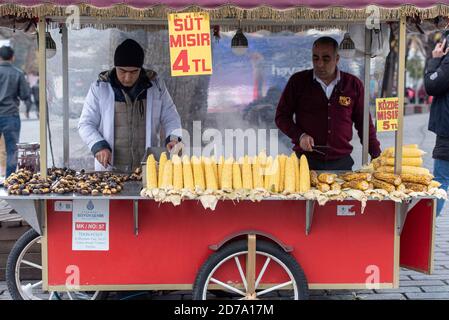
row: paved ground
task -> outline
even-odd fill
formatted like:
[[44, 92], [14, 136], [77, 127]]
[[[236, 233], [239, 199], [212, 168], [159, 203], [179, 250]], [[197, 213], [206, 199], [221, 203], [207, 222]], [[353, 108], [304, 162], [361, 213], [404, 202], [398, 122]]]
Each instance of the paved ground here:
[[[435, 269], [433, 275], [424, 275], [413, 271], [402, 269], [400, 276], [400, 289], [374, 290], [360, 290], [356, 291], [348, 290], [334, 290], [330, 291], [318, 290], [311, 291], [311, 299], [316, 300], [326, 299], [327, 300], [340, 300], [363, 299], [371, 300], [440, 299], [445, 299], [449, 300], [449, 205], [447, 205], [442, 216], [437, 219], [437, 223], [435, 249]], [[433, 171], [433, 162], [431, 157], [431, 153], [435, 142], [435, 136], [431, 133], [427, 131], [428, 114], [406, 116], [404, 131], [404, 144], [417, 143], [427, 154], [424, 158], [425, 166]], [[140, 296], [140, 298], [163, 299], [191, 299], [191, 292], [183, 292], [165, 293], [161, 292], [159, 293], [145, 294]], [[378, 135], [383, 148], [394, 145], [394, 133], [382, 133]], [[22, 124], [24, 129], [23, 140], [29, 139], [35, 125], [35, 121], [27, 121]], [[361, 147], [356, 138], [353, 142], [354, 147], [355, 169], [361, 162]], [[11, 299], [4, 282], [0, 282], [0, 300], [7, 300]]]

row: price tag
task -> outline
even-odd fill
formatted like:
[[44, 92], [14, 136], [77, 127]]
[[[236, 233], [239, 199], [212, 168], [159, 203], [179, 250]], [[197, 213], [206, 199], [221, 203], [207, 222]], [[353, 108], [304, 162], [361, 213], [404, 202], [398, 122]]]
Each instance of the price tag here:
[[169, 14], [168, 18], [169, 28], [169, 40], [171, 67], [171, 72], [172, 76], [207, 75], [212, 74], [212, 63], [211, 40], [209, 14], [204, 12], [196, 12], [194, 13], [183, 13]]
[[381, 98], [376, 100], [376, 110], [377, 130], [378, 132], [387, 131], [398, 131], [398, 114], [399, 98]]

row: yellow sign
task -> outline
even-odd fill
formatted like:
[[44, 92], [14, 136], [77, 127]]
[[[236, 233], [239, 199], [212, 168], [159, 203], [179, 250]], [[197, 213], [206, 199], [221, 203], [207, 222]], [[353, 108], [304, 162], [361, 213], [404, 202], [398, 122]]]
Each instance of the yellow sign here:
[[172, 76], [204, 75], [208, 75], [212, 74], [211, 36], [209, 14], [204, 12], [196, 12], [194, 13], [183, 13], [169, 14], [168, 18], [169, 26], [169, 43], [170, 49], [171, 71]]
[[385, 131], [397, 131], [398, 127], [398, 112], [399, 98], [377, 98], [376, 101], [376, 108], [377, 130], [378, 132]]

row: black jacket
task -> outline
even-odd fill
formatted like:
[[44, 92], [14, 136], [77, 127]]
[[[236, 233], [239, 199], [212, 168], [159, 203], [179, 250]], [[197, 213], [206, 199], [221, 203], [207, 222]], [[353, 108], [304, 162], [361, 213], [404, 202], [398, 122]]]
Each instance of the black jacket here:
[[435, 148], [433, 152], [433, 157], [437, 159], [449, 160], [449, 87], [449, 55], [442, 58], [433, 58], [429, 60], [425, 74], [424, 83], [427, 94], [428, 94], [434, 97], [430, 109], [430, 116], [428, 129], [437, 135], [437, 140]]

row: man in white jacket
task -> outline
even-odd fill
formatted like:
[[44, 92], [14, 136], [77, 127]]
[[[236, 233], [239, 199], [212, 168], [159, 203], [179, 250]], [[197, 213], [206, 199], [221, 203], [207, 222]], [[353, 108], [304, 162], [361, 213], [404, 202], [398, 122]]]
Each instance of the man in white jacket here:
[[181, 121], [175, 105], [163, 82], [154, 71], [143, 69], [144, 51], [136, 41], [128, 39], [118, 46], [114, 55], [114, 69], [100, 73], [98, 80], [92, 84], [84, 104], [78, 127], [80, 136], [95, 156], [95, 169], [99, 171], [113, 168], [129, 173], [139, 166], [147, 148], [160, 146], [163, 142], [169, 152], [180, 141], [182, 136]]

